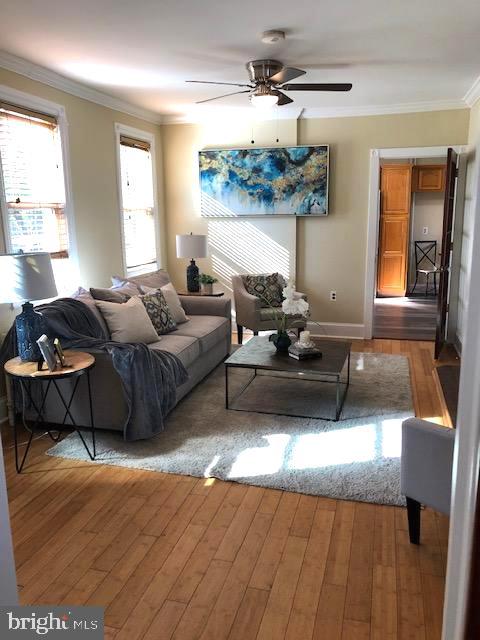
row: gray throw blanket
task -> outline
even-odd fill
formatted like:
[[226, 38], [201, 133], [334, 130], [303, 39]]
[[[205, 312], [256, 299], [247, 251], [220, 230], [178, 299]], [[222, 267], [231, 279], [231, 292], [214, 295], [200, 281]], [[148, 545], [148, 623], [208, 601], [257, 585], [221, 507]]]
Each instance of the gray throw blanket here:
[[[91, 310], [83, 302], [68, 298], [63, 298], [35, 308], [46, 318], [49, 338], [59, 337], [63, 348], [91, 351], [109, 352], [114, 367], [122, 381], [129, 411], [124, 428], [124, 439], [130, 441], [150, 438], [164, 430], [164, 419], [175, 405], [177, 387], [187, 381], [189, 375], [178, 357], [166, 351], [150, 350], [146, 344], [136, 343], [120, 343], [106, 340], [103, 330]], [[17, 346], [15, 325], [13, 325], [6, 337], [0, 352], [0, 365], [17, 354]]]

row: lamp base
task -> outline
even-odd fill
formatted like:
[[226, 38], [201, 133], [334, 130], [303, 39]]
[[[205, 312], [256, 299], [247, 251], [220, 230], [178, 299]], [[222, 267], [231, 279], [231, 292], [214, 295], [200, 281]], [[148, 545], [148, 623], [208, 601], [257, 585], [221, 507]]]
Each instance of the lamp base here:
[[42, 359], [42, 355], [36, 341], [42, 334], [46, 333], [46, 323], [41, 313], [35, 311], [33, 305], [29, 302], [25, 302], [22, 306], [22, 312], [16, 317], [15, 322], [17, 337], [18, 352], [22, 361], [30, 361], [37, 362]]
[[195, 261], [192, 257], [190, 264], [187, 268], [187, 290], [190, 292], [200, 292], [199, 275], [199, 269], [196, 265]]

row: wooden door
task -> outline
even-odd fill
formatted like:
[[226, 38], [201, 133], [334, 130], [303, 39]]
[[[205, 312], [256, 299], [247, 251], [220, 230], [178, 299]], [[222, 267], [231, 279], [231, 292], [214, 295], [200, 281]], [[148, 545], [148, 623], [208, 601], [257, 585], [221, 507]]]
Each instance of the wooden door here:
[[377, 294], [381, 296], [405, 296], [407, 285], [408, 251], [409, 223], [410, 214], [412, 165], [397, 164], [381, 166], [380, 187], [380, 220], [377, 277]]
[[453, 221], [457, 176], [457, 153], [449, 147], [447, 155], [446, 180], [443, 221], [442, 243], [440, 261], [440, 274], [438, 294], [436, 331], [435, 348], [435, 359], [438, 359], [445, 342], [446, 327], [448, 308], [449, 272], [452, 247], [453, 231]]

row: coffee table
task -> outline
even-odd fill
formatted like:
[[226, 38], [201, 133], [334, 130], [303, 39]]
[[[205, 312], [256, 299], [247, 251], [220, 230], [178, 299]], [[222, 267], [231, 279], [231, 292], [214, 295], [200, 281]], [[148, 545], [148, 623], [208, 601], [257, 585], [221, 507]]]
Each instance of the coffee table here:
[[[306, 380], [305, 376], [309, 376], [308, 381], [317, 380], [324, 383], [328, 382], [336, 385], [336, 400], [334, 417], [321, 417], [322, 419], [338, 421], [342, 411], [350, 382], [350, 366], [351, 342], [347, 341], [318, 339], [314, 338], [315, 346], [321, 350], [323, 357], [303, 360], [297, 360], [284, 353], [278, 353], [273, 343], [269, 342], [268, 337], [258, 336], [251, 339], [244, 345], [235, 351], [225, 362], [225, 379], [226, 409], [242, 411], [252, 411], [252, 409], [243, 409], [232, 406], [243, 394], [257, 376], [257, 371], [281, 372], [287, 374], [292, 374], [292, 386], [295, 379]], [[230, 399], [229, 386], [229, 372], [231, 368], [253, 369], [253, 375], [234, 397]], [[294, 417], [320, 417], [265, 410], [260, 408], [254, 412], [293, 416]], [[342, 373], [346, 366], [346, 377], [342, 378]]]

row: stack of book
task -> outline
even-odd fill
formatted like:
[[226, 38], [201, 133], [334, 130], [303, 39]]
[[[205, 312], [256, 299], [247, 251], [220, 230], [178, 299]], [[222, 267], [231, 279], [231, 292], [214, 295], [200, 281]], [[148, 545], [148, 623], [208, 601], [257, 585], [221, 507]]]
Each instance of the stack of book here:
[[299, 360], [315, 358], [322, 356], [322, 352], [317, 348], [313, 346], [311, 347], [302, 347], [298, 342], [291, 345], [288, 350], [289, 352], [289, 356], [295, 359]]

